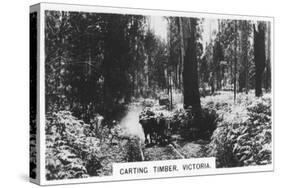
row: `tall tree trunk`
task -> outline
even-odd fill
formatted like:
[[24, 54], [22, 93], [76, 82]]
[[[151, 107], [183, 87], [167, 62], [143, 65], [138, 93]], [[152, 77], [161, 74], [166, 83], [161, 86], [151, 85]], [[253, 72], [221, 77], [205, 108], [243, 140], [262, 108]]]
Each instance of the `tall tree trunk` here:
[[[237, 75], [236, 77], [237, 71], [237, 40], [238, 40], [236, 35], [235, 39], [234, 44], [235, 42], [234, 46], [235, 50], [234, 48], [234, 59], [235, 57], [234, 62], [234, 102], [236, 99], [237, 83], [236, 84], [237, 80], [236, 79]], [[239, 34], [237, 32], [237, 21], [235, 21], [235, 35]]]
[[184, 44], [185, 50], [184, 62], [183, 71], [183, 75], [184, 97], [184, 109], [186, 109], [192, 107], [192, 109], [196, 112], [200, 111], [201, 108], [199, 91], [198, 80], [197, 62], [196, 51], [196, 40], [195, 36], [196, 30], [196, 19], [194, 18], [183, 18], [185, 19], [185, 23], [183, 24], [183, 28], [184, 40], [186, 43]]
[[145, 61], [145, 94], [147, 98], [148, 96], [149, 91], [148, 93], [149, 90], [149, 68], [150, 60], [150, 56], [148, 56]]
[[245, 87], [246, 94], [248, 94], [248, 70], [249, 72], [248, 63], [248, 24], [246, 20], [245, 20], [243, 21], [242, 22], [242, 37], [241, 35], [242, 43], [242, 63], [244, 67], [245, 77], [242, 82], [243, 82], [242, 87]]
[[178, 61], [177, 70], [177, 87], [175, 88], [180, 89], [180, 88], [181, 82], [180, 84], [181, 80], [180, 82], [181, 78], [180, 67], [181, 66], [180, 63], [181, 63], [180, 56], [178, 60], [180, 61]]
[[185, 54], [184, 45], [183, 28], [182, 18], [181, 17], [177, 18], [179, 19], [179, 25], [180, 41], [180, 72], [179, 76], [180, 74], [179, 78], [180, 77], [179, 81], [180, 89], [182, 89], [183, 79], [182, 72], [183, 74], [184, 58]]
[[172, 87], [173, 87], [172, 84], [173, 84], [172, 80], [172, 76], [171, 74], [170, 81], [170, 110], [174, 109], [173, 108], [173, 95], [172, 92], [173, 94]]
[[267, 91], [271, 89], [271, 29], [270, 22], [268, 22], [267, 25], [267, 36], [266, 40], [267, 40], [266, 42], [267, 46], [266, 44], [267, 49], [266, 49], [267, 51], [266, 62], [266, 66], [265, 85], [264, 83], [265, 88]]
[[257, 97], [262, 96], [262, 77], [265, 67], [265, 28], [264, 23], [260, 22], [257, 25], [258, 29], [257, 30], [254, 24], [254, 51], [255, 69], [255, 94]]
[[246, 94], [248, 94], [249, 88], [249, 69], [248, 54], [248, 49], [247, 51], [248, 47], [248, 33], [247, 35], [247, 39], [245, 51], [244, 54], [245, 52], [245, 60], [244, 58], [245, 62], [245, 86]]

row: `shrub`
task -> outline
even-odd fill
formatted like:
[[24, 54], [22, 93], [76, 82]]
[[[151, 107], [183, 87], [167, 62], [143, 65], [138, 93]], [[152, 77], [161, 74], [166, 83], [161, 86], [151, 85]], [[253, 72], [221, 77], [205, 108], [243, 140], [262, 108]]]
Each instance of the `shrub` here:
[[[271, 163], [271, 99], [269, 94], [259, 98], [254, 97], [253, 95], [245, 96], [239, 95], [235, 104], [229, 100], [223, 100], [224, 105], [213, 105], [220, 113], [221, 120], [218, 123], [218, 127], [214, 132], [212, 136], [208, 151], [210, 156], [215, 156], [217, 160], [217, 167], [241, 166], [256, 165], [265, 165]], [[215, 104], [220, 102], [217, 98]], [[211, 104], [207, 102], [206, 104]], [[220, 106], [220, 108], [216, 107]]]
[[174, 132], [178, 132], [184, 138], [192, 140], [197, 139], [210, 139], [211, 136], [216, 127], [216, 125], [218, 117], [215, 111], [216, 110], [211, 109], [203, 108], [200, 113], [196, 114], [189, 109], [178, 109], [174, 111], [171, 118], [171, 122], [172, 128]]
[[71, 112], [67, 111], [59, 111], [59, 112], [47, 115], [46, 120], [46, 176], [47, 180], [57, 179], [61, 179], [80, 178], [91, 176], [98, 175], [98, 171], [101, 167], [100, 162], [100, 158], [101, 156], [99, 148], [99, 139], [90, 136], [90, 132], [89, 125], [71, 115]]

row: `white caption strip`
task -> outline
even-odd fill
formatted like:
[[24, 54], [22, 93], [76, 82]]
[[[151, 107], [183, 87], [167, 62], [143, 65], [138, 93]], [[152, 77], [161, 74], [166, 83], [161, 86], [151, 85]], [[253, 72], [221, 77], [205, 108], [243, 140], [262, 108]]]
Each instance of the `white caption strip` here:
[[136, 178], [160, 177], [175, 176], [182, 176], [195, 175], [199, 174], [212, 172], [216, 168], [215, 163], [215, 158], [211, 157], [212, 158], [203, 158], [183, 159], [164, 161], [153, 161], [141, 162], [119, 163], [113, 163], [113, 176], [117, 177]]

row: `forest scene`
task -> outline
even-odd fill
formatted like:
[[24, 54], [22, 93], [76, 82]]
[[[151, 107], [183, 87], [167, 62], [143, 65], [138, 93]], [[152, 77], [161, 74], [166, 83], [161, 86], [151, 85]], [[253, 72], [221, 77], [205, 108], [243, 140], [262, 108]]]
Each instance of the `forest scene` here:
[[45, 167], [47, 180], [53, 180], [112, 175], [112, 163], [118, 163], [206, 157], [216, 157], [216, 168], [222, 168], [265, 165], [272, 164], [272, 92], [271, 23], [267, 21], [178, 17], [118, 14], [58, 11], [45, 11], [45, 99], [46, 123], [45, 127], [46, 141]]

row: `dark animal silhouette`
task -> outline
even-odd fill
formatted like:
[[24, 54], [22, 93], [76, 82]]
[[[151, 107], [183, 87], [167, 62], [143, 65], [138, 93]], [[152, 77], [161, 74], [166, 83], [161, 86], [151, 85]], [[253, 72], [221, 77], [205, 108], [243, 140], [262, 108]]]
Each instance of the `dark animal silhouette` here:
[[145, 138], [145, 142], [146, 144], [151, 143], [155, 140], [157, 128], [157, 120], [153, 117], [150, 117], [146, 118], [141, 118], [139, 121], [139, 122], [142, 126], [144, 132]]
[[144, 118], [140, 118], [139, 122], [142, 126], [144, 132], [145, 138], [145, 144], [155, 143], [160, 144], [167, 142], [168, 132], [170, 129], [170, 124], [169, 120], [166, 120], [162, 113], [160, 116], [156, 117], [157, 116], [152, 116]]

